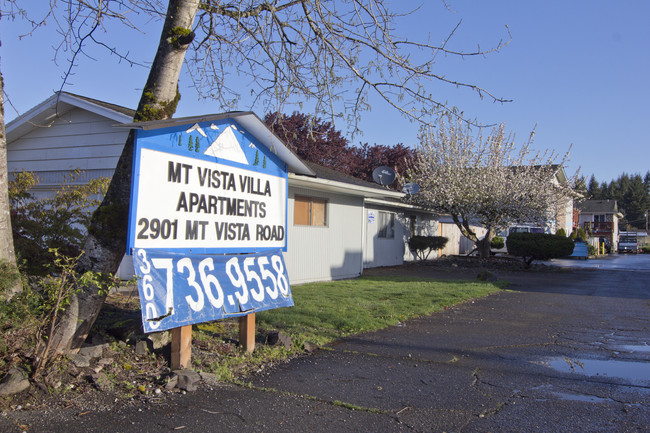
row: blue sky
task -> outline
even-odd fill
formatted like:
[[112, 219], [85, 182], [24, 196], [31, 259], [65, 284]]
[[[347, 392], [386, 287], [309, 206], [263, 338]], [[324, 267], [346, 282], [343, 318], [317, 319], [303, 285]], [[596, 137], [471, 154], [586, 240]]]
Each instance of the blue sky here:
[[[431, 86], [438, 98], [462, 109], [467, 116], [485, 124], [505, 122], [507, 130], [516, 134], [518, 143], [524, 142], [532, 129], [536, 127], [535, 146], [541, 149], [551, 148], [562, 155], [572, 146], [568, 168], [569, 175], [579, 168], [584, 176], [594, 174], [599, 181], [610, 181], [624, 172], [645, 174], [650, 168], [650, 3], [646, 0], [518, 1], [514, 0], [474, 1], [447, 0], [448, 10], [441, 1], [429, 0], [396, 2], [402, 6], [423, 4], [417, 13], [401, 22], [396, 32], [413, 38], [431, 36], [432, 41], [442, 41], [462, 18], [462, 23], [451, 42], [451, 48], [470, 50], [489, 47], [508, 37], [507, 25], [513, 40], [500, 51], [484, 57], [460, 60], [450, 57], [438, 57], [437, 70], [450, 78], [476, 84], [513, 103], [495, 104], [471, 92], [441, 85]], [[0, 28], [0, 67], [5, 81], [5, 114], [8, 121], [38, 104], [60, 88], [63, 74], [67, 67], [64, 55], [54, 62], [55, 27], [52, 22], [43, 30], [19, 40], [18, 35], [26, 32], [24, 24], [3, 19]], [[95, 50], [95, 58], [82, 58], [64, 90], [134, 108], [138, 100], [148, 72], [146, 68], [129, 65]], [[398, 114], [379, 102], [373, 101], [372, 111], [366, 114], [361, 124], [364, 134], [352, 140], [389, 145], [400, 143], [411, 145], [417, 142], [418, 126], [400, 118]], [[150, 62], [155, 53], [161, 22], [142, 23], [140, 32], [109, 29], [105, 39], [144, 63]], [[208, 101], [198, 101], [186, 77], [181, 76], [182, 97], [176, 116], [221, 112], [220, 107]], [[263, 116], [256, 108], [242, 104], [241, 110], [251, 109]], [[27, 0], [34, 4], [46, 3], [39, 0]]]

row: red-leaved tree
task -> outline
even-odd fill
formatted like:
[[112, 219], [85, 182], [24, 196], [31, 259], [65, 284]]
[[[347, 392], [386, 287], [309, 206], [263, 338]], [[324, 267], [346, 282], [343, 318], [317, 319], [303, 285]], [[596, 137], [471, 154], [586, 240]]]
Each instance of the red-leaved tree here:
[[388, 166], [400, 173], [404, 172], [408, 160], [414, 157], [414, 150], [401, 143], [393, 146], [364, 143], [358, 146], [352, 146], [346, 137], [329, 122], [299, 112], [295, 112], [289, 116], [279, 113], [270, 113], [265, 116], [264, 121], [299, 157], [307, 161], [324, 166], [369, 182], [373, 182], [372, 173], [377, 166]]

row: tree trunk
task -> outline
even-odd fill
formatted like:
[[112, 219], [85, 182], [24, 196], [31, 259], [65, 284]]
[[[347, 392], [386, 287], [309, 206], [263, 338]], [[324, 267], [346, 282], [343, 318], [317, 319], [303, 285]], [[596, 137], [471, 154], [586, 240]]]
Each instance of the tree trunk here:
[[491, 254], [491, 244], [492, 240], [495, 236], [495, 233], [493, 229], [488, 229], [485, 236], [481, 239], [475, 242], [480, 258], [484, 259], [486, 258], [490, 258]]
[[[10, 206], [8, 192], [7, 148], [4, 114], [4, 85], [2, 75], [0, 71], [0, 261], [7, 263], [15, 268], [16, 262], [11, 221]], [[20, 292], [22, 288], [19, 279], [18, 282], [7, 288], [8, 289], [4, 295], [6, 300], [10, 299], [16, 294]]]
[[[171, 118], [175, 111], [180, 96], [178, 92], [178, 80], [186, 52], [194, 36], [192, 25], [198, 8], [199, 0], [169, 0], [167, 13], [157, 51], [133, 121], [161, 120]], [[92, 217], [87, 238], [84, 247], [84, 252], [77, 266], [79, 272], [91, 271], [112, 274], [116, 272], [126, 249], [126, 241], [130, 195], [134, 139], [135, 135], [132, 130], [126, 142], [105, 198]], [[86, 287], [72, 298], [69, 306], [54, 337], [53, 350], [58, 353], [69, 350], [74, 351], [81, 347], [100, 311], [105, 299], [105, 295], [99, 295], [97, 287]]]

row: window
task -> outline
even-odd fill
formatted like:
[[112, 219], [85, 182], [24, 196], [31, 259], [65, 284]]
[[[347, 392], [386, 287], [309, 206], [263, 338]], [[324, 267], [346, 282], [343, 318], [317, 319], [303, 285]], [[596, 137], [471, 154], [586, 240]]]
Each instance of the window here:
[[378, 237], [381, 238], [394, 238], [394, 229], [395, 215], [392, 213], [379, 211], [378, 216], [378, 222], [379, 226]]
[[294, 201], [294, 225], [325, 226], [326, 224], [326, 200], [318, 198], [299, 196], [295, 196]]

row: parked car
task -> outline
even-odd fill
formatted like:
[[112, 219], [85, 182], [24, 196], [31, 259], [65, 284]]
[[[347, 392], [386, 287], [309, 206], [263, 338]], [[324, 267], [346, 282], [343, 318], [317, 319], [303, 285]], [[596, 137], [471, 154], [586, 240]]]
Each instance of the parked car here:
[[629, 252], [632, 253], [638, 253], [639, 250], [637, 232], [620, 232], [619, 237], [618, 252], [621, 253]]

